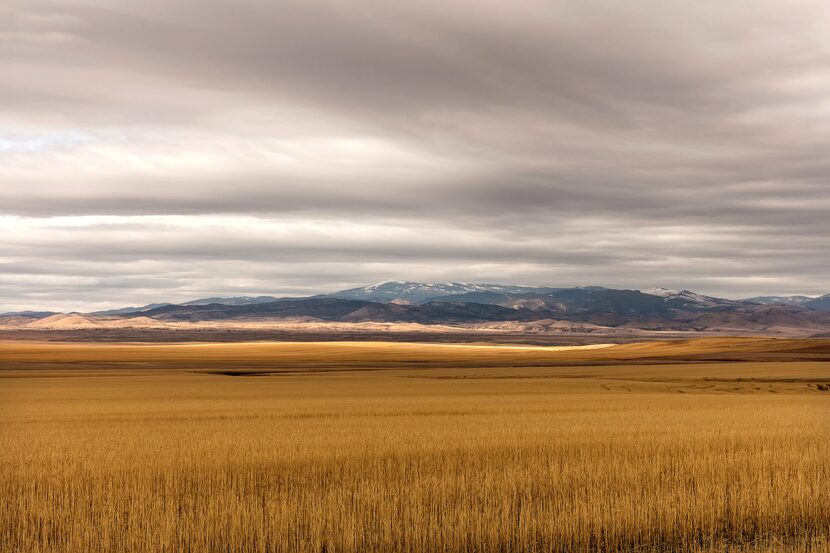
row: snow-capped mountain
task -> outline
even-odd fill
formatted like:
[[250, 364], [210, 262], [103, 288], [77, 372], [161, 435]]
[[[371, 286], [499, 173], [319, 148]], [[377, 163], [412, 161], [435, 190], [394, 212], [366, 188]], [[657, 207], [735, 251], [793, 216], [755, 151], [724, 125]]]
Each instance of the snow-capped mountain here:
[[675, 290], [663, 288], [651, 288], [640, 291], [643, 293], [664, 298], [666, 301], [676, 305], [678, 304], [687, 305], [691, 307], [713, 307], [733, 305], [740, 303], [735, 301], [700, 294], [687, 290]]
[[[109, 325], [115, 319], [152, 319], [160, 321], [249, 321], [291, 319], [343, 322], [405, 322], [423, 324], [460, 324], [490, 322], [506, 322], [524, 324], [530, 321], [551, 320], [603, 326], [611, 328], [621, 327], [654, 330], [688, 330], [727, 329], [731, 331], [764, 331], [778, 328], [807, 333], [823, 333], [830, 327], [830, 295], [810, 299], [801, 304], [778, 304], [763, 305], [758, 302], [728, 300], [683, 290], [656, 288], [639, 291], [587, 286], [552, 288], [512, 285], [463, 283], [422, 283], [403, 281], [388, 281], [327, 295], [293, 298], [268, 296], [244, 297], [210, 297], [179, 304], [158, 304], [89, 314], [92, 320], [103, 315]], [[0, 319], [0, 325], [31, 323], [39, 314]]]
[[812, 309], [823, 311], [830, 311], [830, 293], [822, 296], [812, 299], [804, 305]]
[[818, 298], [801, 295], [795, 295], [791, 296], [761, 296], [749, 298], [743, 301], [764, 304], [778, 304], [801, 305], [808, 303]]
[[830, 294], [826, 294], [818, 297], [813, 297], [801, 295], [787, 296], [762, 296], [750, 298], [742, 301], [759, 304], [772, 305], [778, 304], [798, 306], [821, 311], [830, 311]]
[[365, 300], [385, 302], [397, 302], [416, 303], [435, 298], [479, 292], [512, 293], [543, 293], [554, 289], [523, 286], [488, 284], [479, 284], [448, 282], [444, 283], [422, 283], [403, 281], [387, 281], [363, 287], [345, 290], [329, 295], [336, 298]]

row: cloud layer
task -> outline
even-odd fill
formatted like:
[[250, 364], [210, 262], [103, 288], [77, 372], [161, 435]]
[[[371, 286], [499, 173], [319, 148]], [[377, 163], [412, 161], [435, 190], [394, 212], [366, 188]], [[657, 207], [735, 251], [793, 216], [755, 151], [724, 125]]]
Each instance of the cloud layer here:
[[825, 293], [830, 291], [830, 95], [830, 5], [821, 0], [786, 2], [509, 2], [403, 2], [111, 1], [13, 2], [0, 13], [0, 309], [100, 307], [219, 294], [304, 294], [385, 279], [492, 281], [556, 285], [591, 283], [624, 287], [672, 286], [737, 297], [759, 293]]

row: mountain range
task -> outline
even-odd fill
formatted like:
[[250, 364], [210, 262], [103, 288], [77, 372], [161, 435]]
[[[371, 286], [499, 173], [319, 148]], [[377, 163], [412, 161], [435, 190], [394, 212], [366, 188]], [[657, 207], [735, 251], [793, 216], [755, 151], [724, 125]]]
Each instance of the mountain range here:
[[20, 312], [0, 315], [0, 324], [7, 326], [49, 327], [54, 324], [82, 326], [100, 321], [124, 325], [182, 323], [214, 321], [272, 321], [279, 320], [351, 323], [375, 322], [386, 323], [415, 323], [425, 325], [463, 325], [512, 322], [520, 326], [561, 325], [565, 322], [581, 327], [629, 328], [656, 331], [699, 331], [703, 330], [757, 332], [789, 330], [807, 333], [820, 333], [830, 331], [830, 294], [816, 298], [804, 296], [779, 297], [771, 296], [734, 300], [698, 294], [690, 291], [655, 288], [643, 290], [624, 290], [593, 286], [562, 288], [491, 284], [439, 283], [435, 284], [399, 281], [391, 281], [332, 293], [298, 298], [266, 296], [218, 297], [203, 298], [179, 304], [160, 303], [88, 313], [59, 314], [52, 312]]

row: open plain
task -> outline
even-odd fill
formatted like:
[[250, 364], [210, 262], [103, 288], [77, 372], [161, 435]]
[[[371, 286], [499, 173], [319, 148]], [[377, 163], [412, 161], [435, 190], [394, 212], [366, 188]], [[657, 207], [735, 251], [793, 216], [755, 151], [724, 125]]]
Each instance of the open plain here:
[[827, 551], [830, 542], [830, 340], [715, 338], [687, 341], [597, 345], [587, 348], [389, 343], [246, 343], [126, 344], [4, 342], [0, 348], [0, 552], [162, 551], [223, 552], [444, 551]]

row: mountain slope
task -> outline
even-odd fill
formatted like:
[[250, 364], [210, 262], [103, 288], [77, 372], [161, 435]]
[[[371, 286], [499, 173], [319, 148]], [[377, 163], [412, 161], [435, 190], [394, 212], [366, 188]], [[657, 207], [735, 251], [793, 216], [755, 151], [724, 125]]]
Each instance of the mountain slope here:
[[799, 330], [816, 332], [830, 327], [830, 313], [813, 310], [794, 305], [773, 304], [769, 305], [760, 305], [742, 310], [714, 310], [703, 313], [688, 322], [692, 327], [699, 330], [718, 329], [728, 331], [732, 330], [745, 331], [764, 331], [780, 329]]
[[325, 320], [336, 320], [364, 306], [369, 302], [331, 298], [313, 298], [310, 299], [289, 300], [241, 305], [229, 305], [216, 303], [204, 305], [169, 305], [143, 312], [140, 315], [161, 320], [199, 321], [208, 320], [274, 318], [317, 318]]
[[516, 309], [525, 309], [553, 316], [561, 316], [597, 313], [620, 315], [666, 315], [670, 307], [664, 299], [633, 290], [617, 290], [598, 287], [558, 288], [548, 292], [518, 293], [472, 292], [453, 296], [434, 298], [432, 302], [458, 301], [493, 304]]
[[804, 304], [805, 306], [815, 310], [826, 311], [830, 311], [830, 294], [827, 294], [820, 297], [812, 299]]
[[401, 281], [388, 281], [368, 286], [340, 291], [329, 295], [332, 297], [346, 299], [357, 299], [384, 302], [398, 301], [396, 302], [420, 303], [450, 296], [457, 296], [462, 294], [486, 292], [503, 293], [525, 293], [554, 290], [550, 288], [540, 288], [523, 286], [488, 284], [448, 283], [433, 284]]
[[51, 311], [37, 311], [27, 310], [25, 311], [20, 311], [8, 312], [0, 313], [0, 317], [27, 317], [37, 319], [48, 317], [54, 315], [59, 314], [59, 312]]
[[208, 305], [212, 304], [235, 305], [248, 305], [264, 303], [268, 303], [285, 299], [297, 299], [295, 298], [279, 298], [272, 296], [241, 296], [237, 297], [216, 297], [202, 298], [182, 303], [181, 305]]
[[746, 302], [725, 299], [716, 297], [699, 294], [688, 290], [673, 290], [662, 288], [653, 288], [641, 291], [646, 294], [660, 297], [673, 308], [690, 308], [694, 309], [705, 308], [710, 308], [724, 306], [738, 306]]
[[816, 310], [823, 311], [830, 311], [830, 293], [819, 297], [813, 297], [800, 295], [792, 296], [762, 296], [750, 298], [743, 301], [761, 304], [772, 304], [793, 305], [805, 307]]
[[534, 313], [499, 306], [468, 303], [459, 303], [415, 305], [405, 305], [325, 297], [236, 306], [220, 304], [165, 306], [136, 315], [167, 321], [196, 321], [236, 319], [242, 320], [301, 318], [310, 318], [328, 321], [359, 322], [364, 321], [387, 322], [417, 322], [427, 324], [520, 320], [532, 318]]
[[201, 298], [177, 304], [167, 303], [154, 303], [142, 306], [134, 307], [128, 307], [94, 312], [89, 314], [96, 315], [124, 315], [136, 313], [143, 313], [161, 307], [172, 305], [185, 305], [183, 306], [216, 304], [229, 305], [248, 305], [278, 301], [286, 299], [301, 299], [299, 298], [281, 298], [270, 296], [241, 296], [237, 297], [215, 297]]
[[142, 306], [133, 306], [115, 309], [99, 311], [88, 313], [91, 315], [101, 316], [120, 315], [125, 315], [137, 313], [141, 313], [164, 306], [171, 305], [175, 305], [168, 303], [154, 303]]
[[809, 296], [796, 295], [792, 296], [761, 296], [749, 298], [742, 301], [761, 304], [779, 304], [802, 305], [817, 299]]

